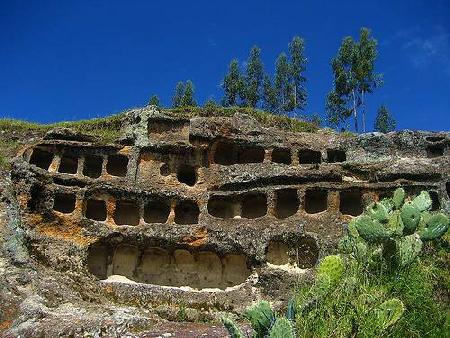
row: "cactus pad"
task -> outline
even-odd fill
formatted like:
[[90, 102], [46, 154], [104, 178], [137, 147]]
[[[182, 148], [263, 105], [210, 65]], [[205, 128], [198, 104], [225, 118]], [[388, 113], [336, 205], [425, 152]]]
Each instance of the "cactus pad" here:
[[430, 210], [432, 205], [432, 200], [428, 192], [426, 191], [422, 191], [421, 193], [412, 200], [412, 204], [421, 212], [426, 210]]
[[295, 337], [294, 330], [292, 324], [288, 319], [282, 317], [278, 318], [277, 318], [273, 326], [270, 330], [269, 337], [272, 338], [293, 338]]
[[376, 203], [371, 203], [367, 208], [368, 215], [373, 219], [375, 219], [382, 223], [387, 222], [389, 214], [388, 215], [388, 210], [384, 204], [375, 202]]
[[403, 267], [408, 265], [414, 261], [420, 253], [422, 246], [422, 242], [417, 234], [413, 234], [400, 239], [397, 242], [397, 261], [398, 265]]
[[377, 242], [381, 242], [389, 237], [389, 233], [384, 227], [378, 220], [373, 220], [369, 215], [362, 215], [356, 220], [355, 225], [357, 229], [360, 236], [365, 240], [371, 243]]
[[419, 231], [420, 238], [423, 240], [431, 240], [440, 237], [446, 233], [450, 225], [450, 220], [445, 214], [440, 213], [429, 216], [425, 223], [425, 228]]
[[402, 208], [401, 211], [401, 216], [404, 226], [404, 231], [406, 234], [410, 234], [414, 232], [418, 225], [420, 220], [421, 215], [419, 210], [415, 205], [410, 202], [411, 203], [405, 203]]
[[402, 206], [404, 202], [405, 196], [405, 192], [403, 188], [399, 188], [397, 189], [396, 189], [393, 195], [393, 203], [396, 209], [400, 209]]

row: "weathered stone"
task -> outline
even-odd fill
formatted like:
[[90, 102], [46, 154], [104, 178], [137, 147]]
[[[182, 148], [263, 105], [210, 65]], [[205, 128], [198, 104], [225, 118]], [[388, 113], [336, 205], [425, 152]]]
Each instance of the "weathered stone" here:
[[10, 336], [107, 335], [144, 335], [164, 313], [172, 320], [190, 318], [215, 319], [221, 311], [238, 312], [255, 301], [265, 298], [280, 306], [287, 300], [295, 285], [309, 280], [319, 259], [334, 250], [346, 223], [371, 203], [403, 186], [408, 196], [427, 189], [445, 209], [449, 205], [450, 157], [450, 134], [406, 131], [386, 134], [374, 133], [351, 136], [331, 132], [295, 133], [264, 127], [247, 115], [237, 114], [233, 117], [197, 117], [190, 119], [164, 114], [152, 107], [128, 110], [123, 116], [123, 135], [114, 144], [102, 145], [98, 139], [87, 138], [68, 130], [53, 131], [20, 151], [12, 162], [11, 174], [0, 180], [2, 197], [0, 211], [1, 252], [0, 259], [0, 296], [1, 306], [0, 329]]

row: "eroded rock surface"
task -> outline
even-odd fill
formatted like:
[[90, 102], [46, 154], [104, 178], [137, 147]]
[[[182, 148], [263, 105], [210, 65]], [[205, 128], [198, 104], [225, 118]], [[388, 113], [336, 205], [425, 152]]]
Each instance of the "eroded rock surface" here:
[[317, 133], [291, 133], [263, 127], [246, 115], [237, 114], [231, 118], [179, 118], [164, 114], [151, 107], [129, 110], [124, 116], [122, 136], [111, 144], [65, 129], [53, 130], [22, 149], [13, 161], [11, 171], [0, 180], [0, 226], [2, 250], [0, 258], [0, 331], [5, 336], [45, 337], [68, 336], [160, 336], [165, 321], [184, 320], [198, 321], [213, 320], [223, 311], [236, 313], [264, 297], [279, 306], [288, 299], [295, 285], [307, 282], [321, 257], [333, 251], [349, 219], [360, 214], [368, 203], [382, 198], [401, 185], [410, 195], [422, 190], [430, 191], [435, 207], [449, 208], [450, 182], [450, 134], [406, 131], [386, 134], [375, 133], [353, 136], [321, 131]]

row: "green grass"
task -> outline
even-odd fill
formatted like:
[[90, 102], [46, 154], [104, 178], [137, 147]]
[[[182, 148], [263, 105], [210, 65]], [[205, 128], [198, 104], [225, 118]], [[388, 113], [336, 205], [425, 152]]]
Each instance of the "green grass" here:
[[[317, 303], [312, 310], [296, 317], [296, 326], [299, 337], [376, 337], [377, 323], [376, 318], [371, 314], [375, 308], [388, 299], [397, 298], [403, 302], [405, 310], [399, 321], [392, 326], [383, 331], [382, 337], [446, 337], [450, 329], [450, 311], [448, 295], [448, 286], [450, 271], [449, 256], [450, 252], [448, 247], [438, 249], [434, 246], [429, 248], [428, 252], [418, 261], [407, 268], [398, 270], [391, 273], [381, 269], [377, 272], [362, 270], [358, 264], [347, 264], [344, 278], [332, 293]], [[296, 299], [297, 304], [301, 304], [307, 299], [311, 297], [311, 287], [304, 286], [298, 289]]]
[[174, 116], [180, 116], [188, 118], [199, 116], [212, 117], [232, 117], [237, 112], [249, 115], [253, 117], [265, 127], [275, 127], [284, 130], [294, 132], [316, 132], [319, 128], [313, 123], [293, 118], [283, 115], [276, 115], [269, 112], [247, 107], [231, 107], [211, 106], [209, 107], [185, 107], [169, 109], [163, 109], [164, 112]]

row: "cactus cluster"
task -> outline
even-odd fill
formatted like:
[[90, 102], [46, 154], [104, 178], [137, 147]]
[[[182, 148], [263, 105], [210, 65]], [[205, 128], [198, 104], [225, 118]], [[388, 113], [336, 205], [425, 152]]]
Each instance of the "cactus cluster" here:
[[386, 198], [378, 202], [374, 202], [367, 207], [365, 213], [355, 218], [348, 224], [347, 235], [340, 241], [340, 247], [343, 252], [353, 254], [358, 261], [373, 264], [384, 260], [395, 266], [405, 266], [414, 261], [420, 252], [424, 241], [432, 240], [444, 235], [450, 225], [450, 220], [445, 214], [438, 212], [431, 212], [432, 200], [428, 192], [424, 191], [414, 198], [409, 200], [405, 198], [405, 192], [403, 188], [398, 188], [394, 193], [392, 198]]

